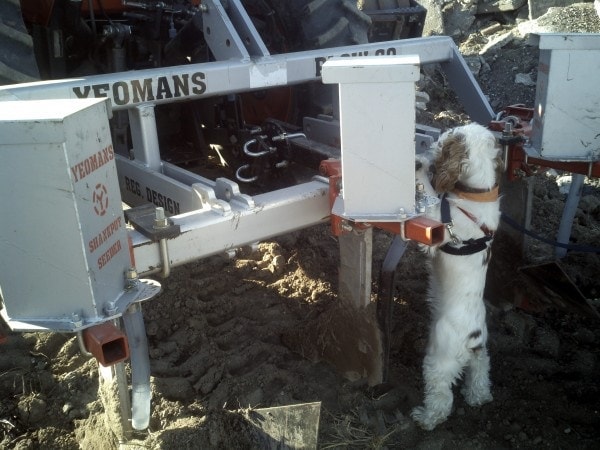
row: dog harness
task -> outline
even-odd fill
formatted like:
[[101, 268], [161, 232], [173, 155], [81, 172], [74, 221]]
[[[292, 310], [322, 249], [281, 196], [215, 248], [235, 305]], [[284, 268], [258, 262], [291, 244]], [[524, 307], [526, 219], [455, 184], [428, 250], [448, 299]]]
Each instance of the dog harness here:
[[[488, 249], [491, 242], [494, 236], [494, 232], [490, 230], [485, 225], [479, 226], [485, 235], [477, 239], [461, 240], [453, 233], [453, 221], [451, 215], [449, 202], [447, 198], [447, 193], [443, 193], [441, 200], [441, 220], [444, 224], [451, 238], [451, 242], [449, 242], [439, 248], [443, 252], [453, 255], [471, 255]], [[476, 194], [493, 192], [489, 198], [482, 201], [492, 201], [492, 197], [495, 193], [494, 201], [497, 197], [498, 187], [496, 186], [491, 190], [482, 191], [471, 188], [467, 190], [461, 186], [459, 197], [465, 198], [465, 196], [460, 194]], [[477, 223], [477, 219], [470, 213], [462, 208], [458, 207], [459, 210], [475, 223]], [[459, 244], [462, 246], [457, 247]], [[473, 198], [468, 199], [473, 200]]]

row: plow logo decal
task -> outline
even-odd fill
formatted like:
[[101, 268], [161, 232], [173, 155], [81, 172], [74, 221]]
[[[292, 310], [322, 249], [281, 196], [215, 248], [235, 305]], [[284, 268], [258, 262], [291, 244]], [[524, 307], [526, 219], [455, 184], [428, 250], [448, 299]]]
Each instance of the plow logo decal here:
[[105, 216], [108, 206], [108, 199], [107, 188], [102, 183], [98, 183], [95, 187], [93, 194], [92, 200], [94, 204], [94, 210], [98, 216]]

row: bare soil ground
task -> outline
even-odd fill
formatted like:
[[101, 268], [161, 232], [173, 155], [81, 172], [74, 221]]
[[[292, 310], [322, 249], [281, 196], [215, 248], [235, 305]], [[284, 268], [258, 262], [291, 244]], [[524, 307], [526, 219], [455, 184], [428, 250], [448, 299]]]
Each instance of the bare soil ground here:
[[[330, 308], [337, 300], [338, 244], [325, 225], [289, 234], [240, 253], [236, 258], [215, 257], [179, 268], [163, 284], [163, 293], [143, 306], [151, 357], [153, 401], [150, 428], [125, 447], [173, 449], [178, 448], [260, 448], [255, 431], [245, 418], [251, 409], [318, 401], [322, 403], [319, 437], [320, 448], [402, 448], [433, 449], [548, 448], [595, 449], [600, 445], [599, 320], [561, 307], [527, 283], [515, 268], [553, 260], [552, 248], [530, 240], [525, 259], [501, 233], [494, 244], [493, 287], [487, 293], [494, 402], [472, 409], [457, 394], [453, 415], [431, 432], [422, 431], [409, 417], [410, 409], [420, 403], [423, 393], [421, 368], [430, 317], [425, 302], [427, 272], [423, 254], [411, 247], [399, 266], [396, 282], [389, 384], [371, 387], [360, 381], [348, 382], [325, 363], [307, 360], [286, 337]], [[0, 349], [0, 447], [20, 449], [103, 449], [119, 447], [99, 395], [98, 364], [80, 354], [76, 338], [71, 335], [32, 333], [12, 336]], [[538, 52], [519, 38], [485, 61], [490, 66], [478, 75], [483, 90], [497, 106], [519, 103], [533, 104], [534, 87], [514, 84], [515, 73], [535, 73]], [[553, 174], [542, 173], [534, 178], [533, 228], [546, 238], [555, 238], [564, 202]], [[600, 190], [596, 180], [588, 180], [574, 223], [572, 242], [600, 246]], [[559, 263], [596, 309], [600, 306], [599, 254], [570, 253]], [[430, 71], [425, 85], [432, 99], [427, 112], [421, 118], [444, 128], [466, 120], [438, 72]], [[374, 273], [378, 270], [393, 237], [385, 232], [374, 233]]]

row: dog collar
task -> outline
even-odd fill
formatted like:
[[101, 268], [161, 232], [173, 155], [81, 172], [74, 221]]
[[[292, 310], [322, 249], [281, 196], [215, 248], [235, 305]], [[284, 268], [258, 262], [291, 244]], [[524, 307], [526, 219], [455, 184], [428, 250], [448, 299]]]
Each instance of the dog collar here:
[[469, 187], [459, 182], [455, 183], [455, 188], [452, 192], [460, 198], [467, 200], [478, 202], [492, 202], [497, 200], [499, 195], [499, 187], [497, 183], [490, 189], [482, 189]]

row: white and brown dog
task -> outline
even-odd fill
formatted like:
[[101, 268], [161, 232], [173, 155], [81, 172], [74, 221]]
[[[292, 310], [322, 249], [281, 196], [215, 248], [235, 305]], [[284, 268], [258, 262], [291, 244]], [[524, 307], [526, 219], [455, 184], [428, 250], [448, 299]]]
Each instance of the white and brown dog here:
[[489, 376], [490, 362], [486, 346], [487, 334], [483, 296], [487, 267], [491, 254], [491, 240], [500, 220], [498, 182], [503, 166], [494, 136], [489, 130], [478, 124], [467, 124], [442, 134], [432, 155], [433, 171], [431, 181], [428, 173], [430, 162], [422, 160], [422, 167], [417, 172], [417, 181], [423, 183], [427, 194], [441, 197], [440, 203], [430, 209], [427, 215], [446, 224], [445, 240], [441, 245], [430, 249], [430, 274], [428, 295], [432, 316], [430, 335], [423, 366], [425, 393], [424, 405], [414, 408], [411, 414], [414, 420], [424, 429], [431, 430], [450, 415], [453, 402], [452, 387], [465, 371], [464, 385], [461, 391], [467, 403], [473, 407], [492, 401]]

